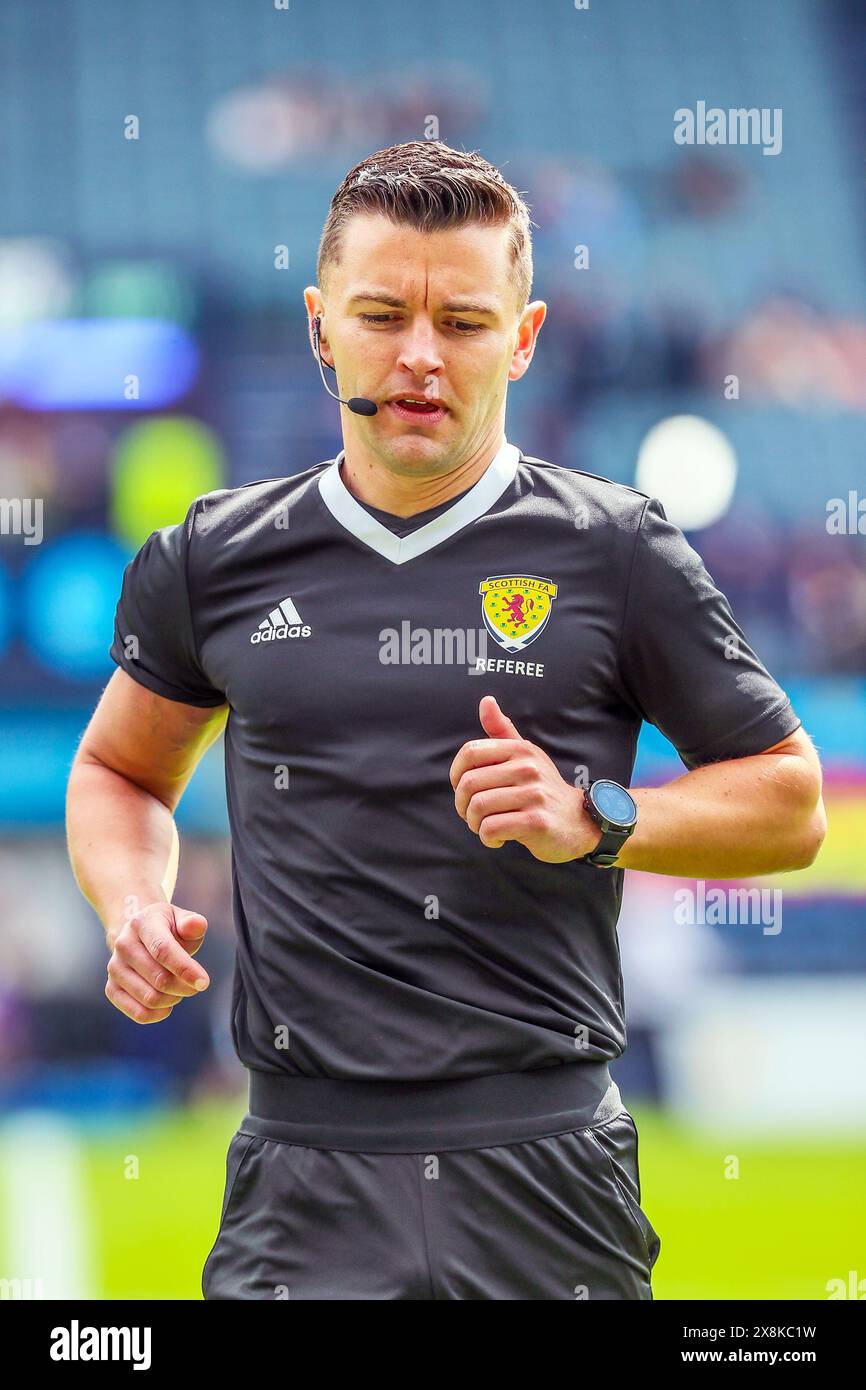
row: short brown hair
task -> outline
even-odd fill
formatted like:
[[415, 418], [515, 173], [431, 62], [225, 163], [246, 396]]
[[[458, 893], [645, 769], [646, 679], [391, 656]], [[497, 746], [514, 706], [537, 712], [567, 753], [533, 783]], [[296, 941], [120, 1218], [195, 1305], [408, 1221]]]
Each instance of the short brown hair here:
[[511, 258], [520, 312], [524, 309], [531, 293], [533, 270], [529, 206], [494, 166], [476, 152], [458, 151], [439, 141], [412, 141], [384, 149], [367, 157], [351, 169], [334, 194], [318, 247], [317, 278], [322, 287], [328, 266], [339, 261], [341, 233], [353, 214], [378, 211], [397, 224], [407, 224], [424, 233], [474, 222], [509, 226]]

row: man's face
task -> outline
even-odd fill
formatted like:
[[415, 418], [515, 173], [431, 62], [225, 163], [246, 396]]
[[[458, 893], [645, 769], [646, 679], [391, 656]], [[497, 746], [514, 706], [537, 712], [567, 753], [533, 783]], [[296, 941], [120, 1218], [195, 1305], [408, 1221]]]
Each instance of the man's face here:
[[[538, 302], [518, 313], [517, 294], [510, 262], [507, 227], [473, 224], [425, 234], [375, 213], [353, 216], [344, 229], [339, 263], [329, 267], [326, 295], [308, 291], [305, 297], [312, 313], [322, 310], [323, 355], [334, 364], [342, 397], [367, 396], [380, 407], [375, 417], [344, 416], [344, 425], [388, 468], [403, 475], [431, 476], [449, 471], [499, 437], [503, 424], [507, 382], [524, 375], [547, 307]], [[427, 407], [414, 409], [396, 402], [399, 397], [414, 397]]]

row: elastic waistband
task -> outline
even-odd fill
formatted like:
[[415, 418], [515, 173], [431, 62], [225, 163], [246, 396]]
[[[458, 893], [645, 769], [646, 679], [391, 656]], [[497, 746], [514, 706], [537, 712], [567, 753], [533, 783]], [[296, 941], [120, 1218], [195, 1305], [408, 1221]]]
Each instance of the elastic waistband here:
[[321, 1079], [250, 1069], [249, 1111], [239, 1127], [243, 1132], [305, 1146], [366, 1152], [422, 1152], [490, 1146], [553, 1135], [601, 1124], [623, 1111], [623, 1103], [605, 1061], [586, 1061], [520, 1072], [500, 1073], [455, 1080], [413, 1081]]

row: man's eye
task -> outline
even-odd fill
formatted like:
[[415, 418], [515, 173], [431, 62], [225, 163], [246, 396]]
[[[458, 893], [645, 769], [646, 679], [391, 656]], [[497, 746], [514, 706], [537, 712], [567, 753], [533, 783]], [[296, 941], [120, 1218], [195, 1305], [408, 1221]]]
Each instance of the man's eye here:
[[[456, 320], [446, 321], [457, 330], [460, 335], [468, 336], [480, 332], [486, 326], [468, 321]], [[359, 316], [362, 321], [373, 324], [386, 324], [394, 320], [395, 316], [391, 314], [383, 313], [376, 314], [372, 313], [361, 313]]]

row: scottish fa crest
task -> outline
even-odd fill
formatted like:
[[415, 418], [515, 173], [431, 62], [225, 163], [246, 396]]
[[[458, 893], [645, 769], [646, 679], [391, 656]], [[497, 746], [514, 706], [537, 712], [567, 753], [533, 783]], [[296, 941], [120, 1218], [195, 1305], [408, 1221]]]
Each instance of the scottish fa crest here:
[[519, 652], [541, 634], [549, 619], [553, 602], [557, 594], [557, 585], [549, 580], [535, 576], [519, 575], [491, 576], [481, 582], [479, 590], [482, 600], [482, 614], [487, 631], [506, 651]]

